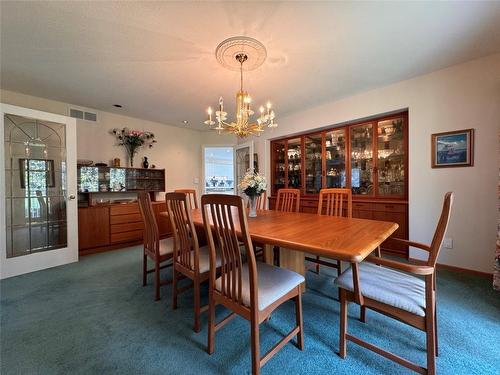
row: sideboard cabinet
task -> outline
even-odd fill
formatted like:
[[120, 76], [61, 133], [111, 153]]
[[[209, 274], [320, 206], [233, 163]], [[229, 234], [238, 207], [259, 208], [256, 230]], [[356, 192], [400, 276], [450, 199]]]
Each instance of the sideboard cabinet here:
[[[137, 202], [127, 203], [102, 204], [85, 207], [78, 208], [79, 250], [81, 255], [142, 243], [143, 237], [143, 223]], [[161, 237], [164, 238], [171, 235], [171, 228], [170, 223], [167, 217], [160, 216], [160, 212], [166, 211], [166, 206], [165, 202], [152, 202], [153, 208], [158, 225]]]
[[[353, 196], [353, 217], [396, 222], [400, 226], [393, 236], [408, 239], [408, 111], [394, 114], [376, 117], [342, 126], [293, 137], [271, 141], [271, 195], [269, 199], [270, 208], [274, 210], [277, 191], [281, 188], [296, 188], [301, 190], [301, 212], [317, 213], [318, 197], [319, 191], [324, 188], [351, 188]], [[382, 246], [383, 250], [399, 256], [408, 257], [408, 249], [394, 244], [389, 238]]]

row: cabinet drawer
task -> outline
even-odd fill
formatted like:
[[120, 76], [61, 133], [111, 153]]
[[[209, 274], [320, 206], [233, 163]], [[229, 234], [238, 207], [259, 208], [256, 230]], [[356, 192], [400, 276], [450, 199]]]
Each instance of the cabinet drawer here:
[[406, 206], [405, 204], [391, 203], [373, 203], [373, 210], [375, 211], [390, 212], [406, 212]]
[[112, 216], [116, 215], [137, 214], [141, 215], [140, 214], [139, 208], [138, 204], [134, 203], [132, 204], [125, 204], [121, 205], [111, 206], [110, 211], [110, 215]]
[[301, 202], [301, 206], [306, 207], [310, 207], [317, 208], [318, 204], [318, 201], [316, 200], [302, 200]]
[[352, 208], [355, 210], [370, 210], [370, 212], [373, 208], [373, 204], [369, 202], [353, 202], [352, 204]]
[[142, 218], [141, 216], [138, 212], [137, 214], [119, 215], [111, 216], [110, 218], [110, 222], [112, 225], [115, 224], [132, 223], [137, 222], [141, 222], [142, 224]]
[[134, 231], [125, 232], [121, 233], [117, 233], [111, 234], [111, 243], [124, 242], [142, 239], [143, 235], [143, 231], [141, 230], [136, 230]]
[[113, 234], [117, 233], [133, 231], [138, 230], [143, 230], [143, 223], [141, 222], [136, 222], [132, 223], [128, 223], [118, 224], [111, 225], [111, 233]]

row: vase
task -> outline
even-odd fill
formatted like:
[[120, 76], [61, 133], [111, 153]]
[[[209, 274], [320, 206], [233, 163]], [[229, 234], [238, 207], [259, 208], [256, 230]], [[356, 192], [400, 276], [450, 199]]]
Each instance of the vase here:
[[257, 217], [257, 211], [256, 213], [257, 203], [257, 196], [249, 196], [249, 217]]
[[147, 157], [144, 157], [143, 164], [143, 168], [147, 169], [149, 166], [149, 162]]

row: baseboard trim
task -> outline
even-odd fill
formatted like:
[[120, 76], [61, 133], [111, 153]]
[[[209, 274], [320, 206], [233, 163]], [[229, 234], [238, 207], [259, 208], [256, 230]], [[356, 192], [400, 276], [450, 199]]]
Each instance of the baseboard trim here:
[[[437, 269], [440, 270], [445, 270], [458, 273], [462, 273], [481, 277], [489, 279], [493, 279], [493, 273], [489, 273], [475, 270], [467, 269], [459, 267], [443, 264], [437, 263]], [[414, 263], [420, 263], [425, 264], [427, 263], [419, 259], [411, 258], [410, 258], [409, 260]]]

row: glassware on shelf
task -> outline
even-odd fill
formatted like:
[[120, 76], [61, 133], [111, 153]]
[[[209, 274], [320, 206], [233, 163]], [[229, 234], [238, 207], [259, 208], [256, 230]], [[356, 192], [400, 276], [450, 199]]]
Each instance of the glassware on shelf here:
[[345, 156], [346, 148], [346, 129], [337, 129], [326, 133], [325, 147], [326, 149], [326, 188], [346, 188], [346, 160]]
[[296, 138], [288, 141], [287, 146], [288, 177], [288, 188], [294, 188], [298, 189], [301, 188], [301, 179], [302, 175], [301, 166], [301, 161], [302, 157], [301, 150], [301, 138]]
[[353, 194], [369, 195], [373, 195], [373, 124], [370, 123], [357, 126], [350, 127], [351, 151], [351, 187]]
[[273, 145], [273, 154], [275, 165], [275, 170], [273, 171], [274, 175], [274, 186], [275, 193], [279, 189], [285, 187], [285, 175], [286, 171], [285, 156], [285, 146], [284, 142], [274, 142]]
[[404, 196], [404, 162], [405, 164], [403, 121], [402, 117], [378, 122], [377, 127], [377, 157], [378, 179], [378, 194], [385, 196]]

